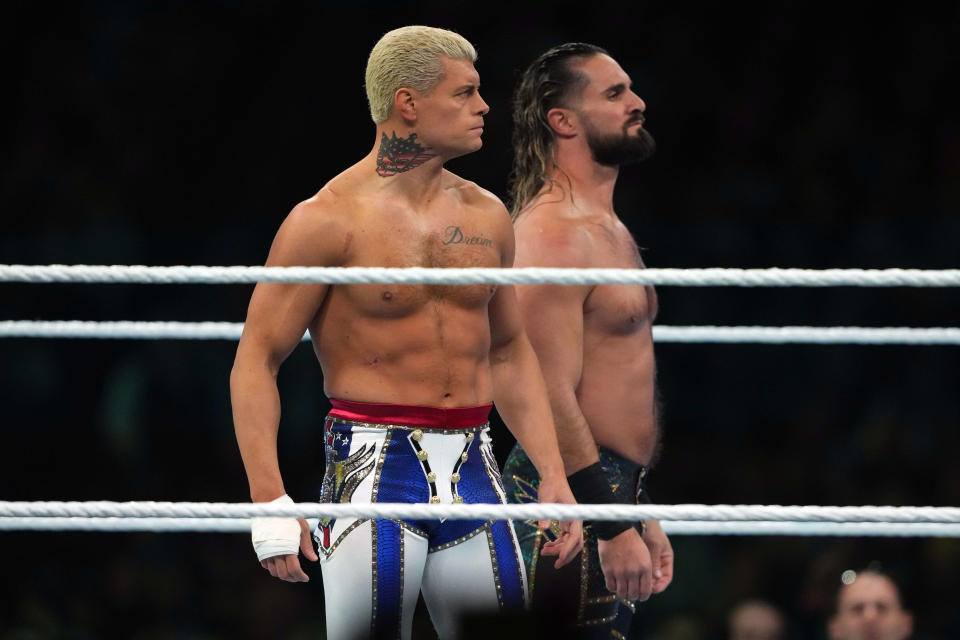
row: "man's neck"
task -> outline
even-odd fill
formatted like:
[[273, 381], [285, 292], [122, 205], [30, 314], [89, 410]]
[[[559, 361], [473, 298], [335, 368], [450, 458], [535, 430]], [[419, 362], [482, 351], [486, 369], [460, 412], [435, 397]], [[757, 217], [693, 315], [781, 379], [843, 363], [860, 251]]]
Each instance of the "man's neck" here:
[[569, 197], [574, 205], [591, 213], [606, 213], [615, 216], [613, 205], [613, 194], [619, 172], [619, 166], [602, 165], [594, 161], [589, 151], [581, 148], [571, 149], [555, 148], [555, 166], [551, 172], [551, 176], [557, 184], [570, 191]]
[[391, 123], [385, 123], [377, 127], [376, 140], [369, 156], [372, 160], [377, 179], [383, 181], [386, 186], [412, 201], [427, 199], [440, 188], [444, 159], [421, 141], [416, 133], [408, 128], [396, 126]]

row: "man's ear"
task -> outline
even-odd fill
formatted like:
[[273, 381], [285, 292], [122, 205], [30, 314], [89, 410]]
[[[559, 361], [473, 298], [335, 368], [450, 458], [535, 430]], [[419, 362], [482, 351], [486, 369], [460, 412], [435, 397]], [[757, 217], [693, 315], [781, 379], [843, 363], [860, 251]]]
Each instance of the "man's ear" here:
[[394, 112], [402, 116], [404, 120], [410, 122], [416, 121], [417, 116], [416, 107], [416, 97], [411, 89], [402, 87], [395, 92], [394, 99]]
[[578, 132], [578, 124], [576, 114], [567, 109], [561, 108], [552, 108], [547, 113], [547, 121], [555, 133], [561, 137], [574, 137]]

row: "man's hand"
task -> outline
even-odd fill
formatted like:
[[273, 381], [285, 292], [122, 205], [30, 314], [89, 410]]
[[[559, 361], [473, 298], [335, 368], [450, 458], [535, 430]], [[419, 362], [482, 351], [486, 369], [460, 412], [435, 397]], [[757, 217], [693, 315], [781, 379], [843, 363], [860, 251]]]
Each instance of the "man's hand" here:
[[672, 581], [674, 565], [674, 553], [670, 541], [657, 521], [647, 521], [643, 539], [647, 546], [651, 557], [653, 573], [652, 594], [660, 593], [666, 589]]
[[652, 589], [652, 569], [651, 554], [636, 528], [631, 528], [608, 540], [598, 540], [598, 549], [601, 568], [605, 578], [607, 589], [620, 597], [631, 601], [638, 600], [645, 601], [650, 597]]
[[[293, 554], [275, 556], [264, 559], [260, 564], [272, 576], [288, 582], [309, 582], [309, 577], [302, 570], [298, 556]], [[315, 562], [320, 558], [314, 550], [308, 524], [304, 519], [298, 519], [301, 529], [300, 550], [308, 560]]]
[[[553, 566], [559, 568], [570, 562], [579, 553], [583, 546], [582, 521], [578, 520], [560, 522], [560, 536], [555, 540], [545, 543], [541, 549], [540, 554], [547, 556], [557, 555], [558, 559]], [[547, 503], [576, 504], [565, 477], [561, 476], [542, 478], [538, 491], [539, 503]], [[537, 527], [542, 530], [548, 529], [551, 524], [549, 520], [540, 520]]]

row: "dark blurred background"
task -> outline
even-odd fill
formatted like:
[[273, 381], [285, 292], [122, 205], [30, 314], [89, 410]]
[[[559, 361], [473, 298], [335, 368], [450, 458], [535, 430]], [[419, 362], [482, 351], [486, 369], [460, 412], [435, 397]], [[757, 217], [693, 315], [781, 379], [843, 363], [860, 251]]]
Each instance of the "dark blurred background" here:
[[[869, 3], [775, 3], [746, 10], [723, 2], [709, 6], [593, 1], [585, 4], [169, 2], [3, 3], [0, 7], [0, 63], [5, 116], [0, 121], [0, 263], [262, 265], [274, 232], [290, 208], [367, 152], [374, 142], [363, 90], [365, 57], [379, 36], [398, 25], [425, 24], [458, 30], [478, 45], [482, 93], [491, 106], [483, 151], [452, 162], [450, 168], [505, 198], [510, 156], [509, 96], [520, 68], [546, 48], [571, 39], [594, 42], [610, 50], [634, 80], [660, 148], [652, 162], [622, 171], [615, 202], [652, 267], [957, 268], [960, 200], [960, 5], [954, 2], [901, 4], [889, 12]], [[658, 345], [665, 410], [665, 454], [651, 478], [651, 493], [660, 503], [957, 505], [960, 494], [960, 362], [957, 347]], [[0, 343], [0, 499], [247, 501], [247, 485], [232, 430], [227, 381], [236, 344], [228, 342], [3, 339]], [[0, 533], [3, 560], [0, 638], [303, 638], [323, 636], [323, 597], [319, 569], [307, 586], [271, 580], [255, 561], [247, 536], [235, 534]], [[900, 578], [921, 639], [960, 637], [960, 540], [928, 539], [673, 536], [677, 576], [668, 591], [648, 601], [636, 635], [663, 640], [722, 639], [726, 614], [742, 597], [765, 597], [785, 611], [793, 638], [819, 638], [841, 570], [877, 561]], [[956, 326], [960, 317], [957, 289], [660, 288], [661, 324]], [[0, 285], [1, 319], [241, 321], [253, 286]], [[289, 492], [298, 500], [315, 500], [322, 472], [321, 419], [327, 408], [319, 368], [308, 346], [300, 347], [282, 369], [281, 463]], [[501, 462], [513, 441], [502, 425], [497, 434]]]

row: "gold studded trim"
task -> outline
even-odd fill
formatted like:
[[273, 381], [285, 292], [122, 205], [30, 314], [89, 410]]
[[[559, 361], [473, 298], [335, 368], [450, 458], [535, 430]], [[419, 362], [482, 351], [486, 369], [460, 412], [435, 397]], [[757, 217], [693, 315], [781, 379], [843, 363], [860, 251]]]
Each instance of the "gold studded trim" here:
[[371, 495], [371, 502], [374, 503], [378, 501], [378, 493], [381, 475], [388, 447], [391, 441], [392, 432], [388, 431], [381, 445], [381, 449], [379, 455], [374, 478]]
[[[371, 520], [371, 531], [372, 551], [371, 555], [372, 577], [372, 606], [371, 629], [371, 637], [376, 637], [377, 604], [378, 600], [377, 591], [378, 578], [377, 553], [378, 547], [376, 522]], [[403, 523], [395, 520], [389, 520], [401, 525], [401, 530], [398, 543], [399, 549], [399, 617], [402, 622], [405, 560], [405, 543], [403, 529], [408, 529]], [[400, 638], [401, 623], [399, 626], [397, 638]]]
[[346, 537], [350, 533], [363, 523], [369, 521], [366, 519], [358, 519], [349, 525], [337, 538], [331, 546], [329, 550], [324, 550], [319, 544], [318, 546], [326, 559], [330, 557]]
[[500, 610], [503, 611], [504, 607], [504, 602], [499, 567], [497, 560], [495, 547], [490, 523], [488, 521], [483, 528], [486, 533], [489, 553], [490, 555], [492, 571], [495, 584], [498, 602]]
[[459, 460], [455, 463], [451, 477], [451, 483], [450, 487], [453, 503], [462, 503], [463, 499], [459, 494], [458, 487], [457, 485], [460, 479], [459, 471], [464, 463], [468, 461], [468, 452], [472, 444], [472, 439], [468, 438], [465, 438], [465, 444], [460, 455]]
[[428, 548], [428, 553], [432, 553], [444, 550], [458, 545], [474, 537], [488, 529], [489, 529], [490, 523], [488, 522], [483, 525], [461, 537], [443, 544]]
[[[349, 525], [337, 538], [328, 551], [320, 548], [325, 558], [329, 558], [346, 537], [350, 533], [365, 522], [371, 522], [371, 527], [373, 527], [375, 522], [368, 519], [358, 519]], [[427, 532], [404, 521], [393, 519], [388, 520], [394, 523], [411, 533], [426, 539], [430, 536]]]
[[375, 444], [368, 449], [368, 443], [364, 443], [360, 448], [352, 454], [349, 454], [345, 459], [338, 461], [342, 466], [341, 473], [343, 477], [347, 477], [367, 462], [373, 456], [375, 448]]
[[376, 637], [376, 631], [375, 624], [377, 617], [377, 610], [378, 598], [377, 589], [378, 581], [377, 550], [378, 546], [377, 537], [377, 529], [374, 521], [371, 521], [371, 557], [372, 579], [371, 583], [372, 597], [372, 603], [370, 629], [370, 637]]
[[544, 538], [546, 537], [542, 530], [537, 529], [531, 561], [531, 564], [528, 570], [528, 592], [530, 604], [532, 604], [533, 595], [535, 587], [536, 571], [541, 548]]
[[340, 503], [350, 503], [354, 493], [359, 485], [370, 473], [374, 467], [372, 460], [368, 465], [352, 475], [349, 476], [343, 486]]
[[610, 629], [611, 637], [615, 640], [626, 640], [626, 636], [624, 635], [620, 632], [614, 629]]
[[629, 608], [634, 615], [636, 612], [636, 604], [628, 599], [622, 598], [618, 598], [618, 601], [623, 605]]
[[329, 416], [325, 419], [335, 423], [374, 429], [413, 431], [419, 431], [423, 433], [456, 434], [467, 434], [469, 438], [473, 431], [480, 429], [488, 428], [490, 424], [488, 421], [482, 424], [465, 428], [455, 429], [423, 427], [417, 427], [406, 425], [382, 424], [350, 420], [341, 418], [334, 416]]
[[514, 554], [516, 562], [516, 569], [519, 582], [522, 591], [529, 590], [523, 565], [523, 559], [516, 533], [512, 522], [508, 521], [508, 527], [510, 534], [510, 538], [511, 544], [514, 550]]
[[399, 609], [398, 614], [399, 622], [397, 631], [397, 640], [400, 640], [403, 627], [403, 601], [404, 583], [405, 547], [405, 539], [403, 527], [401, 528], [399, 536], [399, 601], [398, 605]]
[[592, 626], [605, 624], [609, 623], [613, 621], [617, 618], [617, 614], [601, 618], [594, 619], [583, 621], [580, 626]]
[[617, 614], [601, 618], [586, 619], [586, 610], [589, 605], [608, 604], [617, 600], [617, 596], [612, 594], [592, 597], [588, 597], [587, 593], [590, 571], [590, 555], [585, 548], [581, 553], [580, 599], [577, 624], [579, 626], [592, 626], [606, 624], [616, 619]]
[[587, 623], [585, 621], [587, 598], [587, 591], [589, 576], [589, 555], [584, 548], [581, 553], [581, 569], [579, 595], [578, 617], [577, 624], [581, 626]]
[[415, 431], [406, 437], [409, 444], [410, 444], [420, 464], [423, 473], [429, 487], [429, 498], [428, 502], [436, 504], [441, 501], [437, 494], [436, 481], [437, 477], [435, 472], [432, 471], [428, 460], [429, 456], [427, 451], [421, 447], [419, 440], [414, 436], [418, 433]]
[[423, 538], [428, 538], [429, 534], [425, 531], [407, 523], [407, 522], [401, 520], [393, 519], [389, 520], [407, 531]]

